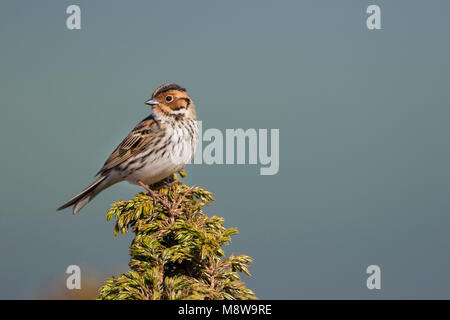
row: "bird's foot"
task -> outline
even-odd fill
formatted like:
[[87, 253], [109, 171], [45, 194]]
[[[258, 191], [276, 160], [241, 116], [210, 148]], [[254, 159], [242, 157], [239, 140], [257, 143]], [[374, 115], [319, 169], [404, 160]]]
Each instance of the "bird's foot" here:
[[148, 191], [149, 195], [153, 198], [155, 204], [158, 202], [162, 204], [165, 207], [170, 210], [170, 206], [168, 202], [161, 197], [159, 193], [157, 193], [151, 189], [141, 181], [138, 181], [138, 184]]

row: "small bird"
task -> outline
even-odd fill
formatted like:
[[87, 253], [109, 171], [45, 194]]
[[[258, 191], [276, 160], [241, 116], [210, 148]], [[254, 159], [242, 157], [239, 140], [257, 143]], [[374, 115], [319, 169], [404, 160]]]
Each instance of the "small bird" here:
[[123, 141], [119, 144], [106, 161], [98, 173], [99, 177], [80, 193], [57, 209], [61, 210], [73, 205], [73, 214], [77, 213], [100, 192], [117, 183], [123, 181], [142, 186], [148, 191], [155, 201], [159, 198], [158, 194], [151, 190], [148, 186], [161, 181], [179, 171], [184, 169], [193, 157], [198, 141], [198, 128], [194, 103], [184, 88], [174, 83], [167, 83], [156, 89], [149, 100], [144, 103], [152, 107], [152, 113], [138, 124]]

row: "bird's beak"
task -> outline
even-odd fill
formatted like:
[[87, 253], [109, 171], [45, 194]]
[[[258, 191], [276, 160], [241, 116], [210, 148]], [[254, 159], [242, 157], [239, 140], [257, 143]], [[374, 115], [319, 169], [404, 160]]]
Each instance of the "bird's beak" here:
[[150, 99], [144, 103], [151, 106], [155, 105], [159, 105], [161, 103], [159, 102], [155, 99]]

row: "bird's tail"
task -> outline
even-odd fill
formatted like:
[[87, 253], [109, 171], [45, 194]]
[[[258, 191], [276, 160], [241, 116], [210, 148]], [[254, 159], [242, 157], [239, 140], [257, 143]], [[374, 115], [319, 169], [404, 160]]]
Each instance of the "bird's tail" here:
[[98, 178], [81, 192], [57, 209], [58, 211], [64, 209], [73, 205], [73, 210], [72, 208], [73, 215], [77, 213], [85, 206], [99, 193], [107, 187], [102, 184], [107, 177], [105, 176], [101, 176]]

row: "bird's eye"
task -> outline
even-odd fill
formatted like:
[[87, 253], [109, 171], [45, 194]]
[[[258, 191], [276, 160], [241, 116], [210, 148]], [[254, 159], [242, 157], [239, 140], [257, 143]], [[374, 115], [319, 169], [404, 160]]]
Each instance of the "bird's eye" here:
[[173, 99], [173, 97], [169, 95], [169, 96], [166, 97], [166, 101], [169, 102], [171, 102]]

